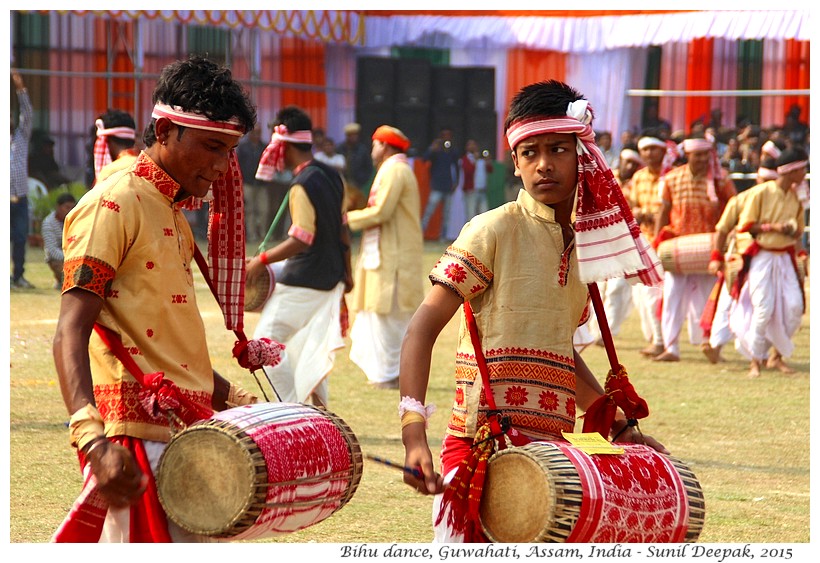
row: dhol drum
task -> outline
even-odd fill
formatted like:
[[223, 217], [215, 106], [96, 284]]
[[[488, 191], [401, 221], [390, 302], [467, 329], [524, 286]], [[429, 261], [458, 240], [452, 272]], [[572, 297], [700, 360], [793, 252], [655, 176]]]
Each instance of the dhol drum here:
[[660, 243], [657, 250], [658, 257], [664, 270], [676, 274], [707, 274], [714, 240], [716, 233], [706, 233], [678, 236]]
[[524, 446], [505, 449], [495, 453], [489, 461], [480, 510], [482, 528], [491, 541], [503, 543], [554, 542], [581, 543], [671, 543], [696, 542], [703, 527], [705, 512], [703, 492], [696, 477], [683, 462], [642, 445], [616, 444], [625, 449], [623, 454], [587, 454], [563, 442], [533, 442]]
[[282, 535], [300, 530], [324, 520], [343, 507], [351, 499], [361, 480], [363, 461], [361, 449], [351, 429], [337, 415], [309, 405], [290, 403], [259, 403], [216, 412], [211, 419], [195, 423], [174, 435], [161, 456], [157, 472], [157, 483], [159, 498], [170, 519], [185, 530], [199, 535], [236, 540]]
[[272, 294], [276, 284], [276, 280], [281, 274], [284, 267], [284, 261], [271, 264], [267, 264], [262, 274], [250, 280], [246, 279], [244, 309], [247, 312], [258, 312], [262, 310], [265, 304]]

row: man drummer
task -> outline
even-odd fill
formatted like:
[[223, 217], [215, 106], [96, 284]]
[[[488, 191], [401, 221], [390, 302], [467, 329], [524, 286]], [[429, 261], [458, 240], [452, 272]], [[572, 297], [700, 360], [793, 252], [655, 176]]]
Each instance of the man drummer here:
[[[505, 126], [515, 168], [524, 185], [516, 200], [473, 219], [441, 257], [429, 276], [433, 285], [409, 324], [400, 359], [400, 412], [406, 466], [422, 469], [422, 479], [406, 473], [404, 481], [424, 494], [435, 494], [434, 519], [437, 541], [477, 541], [469, 533], [468, 516], [449, 518], [456, 512], [441, 508], [441, 494], [461, 464], [470, 457], [474, 438], [489, 425], [487, 393], [491, 393], [516, 435], [536, 440], [562, 440], [562, 432], [573, 432], [577, 406], [586, 411], [604, 391], [573, 346], [573, 332], [587, 317], [588, 284], [624, 273], [649, 283], [661, 283], [660, 266], [646, 240], [631, 233], [638, 230], [625, 201], [594, 140], [591, 109], [579, 93], [562, 82], [550, 81], [525, 86], [513, 99]], [[455, 399], [442, 449], [442, 476], [435, 471], [425, 427], [434, 406], [425, 404], [433, 347], [439, 334], [463, 304], [469, 303], [475, 317], [477, 338], [488, 365], [490, 389], [486, 390], [466, 319], [462, 315], [457, 354]], [[645, 441], [662, 452], [663, 445], [627, 425], [622, 412], [609, 430], [624, 441]], [[602, 238], [590, 225], [587, 213], [603, 213], [612, 219], [612, 230]], [[576, 199], [583, 190], [593, 208], [579, 207], [575, 224]], [[603, 190], [623, 204], [605, 208]], [[602, 173], [579, 176], [579, 164]], [[608, 240], [629, 240], [615, 253]]]
[[[727, 202], [737, 193], [734, 184], [717, 161], [713, 142], [705, 138], [690, 138], [683, 141], [683, 150], [688, 162], [669, 171], [664, 178], [664, 187], [661, 195], [662, 206], [657, 218], [655, 244], [673, 237], [714, 232], [716, 224]], [[700, 319], [714, 283], [714, 276], [706, 272], [702, 273], [682, 274], [666, 271], [663, 284], [663, 304], [661, 321], [664, 343], [664, 351], [653, 357], [653, 361], [675, 362], [680, 361], [680, 334], [684, 321], [688, 320], [689, 338], [692, 344], [699, 345], [703, 344], [703, 334], [699, 327]]]
[[[171, 433], [171, 411], [184, 421], [206, 418], [215, 410], [256, 401], [254, 397], [218, 375], [212, 368], [202, 318], [197, 306], [191, 263], [196, 248], [191, 229], [182, 213], [182, 206], [213, 191], [215, 204], [242, 197], [241, 183], [233, 179], [233, 151], [240, 138], [254, 126], [257, 114], [239, 83], [233, 80], [229, 70], [199, 56], [165, 66], [153, 93], [154, 111], [144, 136], [146, 148], [128, 171], [109, 177], [84, 196], [66, 219], [64, 232], [65, 274], [53, 354], [64, 401], [70, 414], [69, 435], [85, 472], [84, 491], [53, 539], [58, 542], [141, 542], [204, 541], [169, 522], [159, 503], [153, 472]], [[211, 253], [222, 269], [209, 272], [218, 286], [228, 288], [220, 294], [228, 328], [241, 328], [241, 298], [225, 280], [244, 268], [244, 241], [213, 232]], [[237, 232], [240, 225], [223, 225]]]
[[344, 185], [340, 174], [333, 168], [313, 158], [311, 118], [297, 106], [287, 106], [277, 113], [271, 140], [260, 161], [256, 177], [265, 180], [271, 180], [274, 173], [288, 169], [294, 174], [289, 193], [289, 207], [292, 224], [284, 241], [249, 260], [246, 266], [249, 281], [262, 274], [267, 265], [286, 261], [276, 282], [276, 289], [265, 304], [255, 331], [255, 337], [268, 337], [284, 344], [286, 348], [282, 360], [277, 366], [264, 370], [280, 401], [288, 402], [312, 402], [316, 405], [328, 406], [328, 377], [333, 366], [336, 351], [344, 346], [345, 319], [344, 296], [353, 286], [350, 257], [350, 233], [343, 220]]
[[793, 371], [782, 358], [791, 356], [794, 346], [792, 338], [799, 327], [805, 310], [805, 295], [797, 269], [798, 255], [806, 254], [800, 242], [805, 225], [803, 207], [794, 189], [804, 181], [809, 160], [807, 152], [798, 146], [783, 151], [776, 161], [778, 178], [758, 185], [746, 199], [741, 210], [738, 222], [738, 232], [751, 234], [755, 239], [744, 252], [745, 264], [738, 277], [737, 299], [731, 314], [730, 325], [736, 337], [736, 347], [750, 362], [749, 378], [759, 378], [761, 367], [766, 361], [770, 346], [776, 350], [768, 365], [786, 373]]

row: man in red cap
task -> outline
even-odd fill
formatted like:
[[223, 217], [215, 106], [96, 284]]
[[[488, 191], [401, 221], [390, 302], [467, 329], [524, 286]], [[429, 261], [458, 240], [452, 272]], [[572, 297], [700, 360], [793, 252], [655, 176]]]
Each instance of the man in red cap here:
[[405, 155], [411, 143], [401, 131], [393, 127], [383, 125], [374, 131], [371, 154], [374, 165], [378, 170], [365, 208], [347, 212], [347, 219], [350, 229], [363, 231], [360, 256], [355, 271], [352, 307], [356, 314], [351, 331], [351, 360], [363, 370], [370, 383], [383, 388], [397, 388], [401, 345], [408, 323], [424, 296], [422, 263], [423, 255], [423, 239], [420, 220], [420, 197], [417, 181]]

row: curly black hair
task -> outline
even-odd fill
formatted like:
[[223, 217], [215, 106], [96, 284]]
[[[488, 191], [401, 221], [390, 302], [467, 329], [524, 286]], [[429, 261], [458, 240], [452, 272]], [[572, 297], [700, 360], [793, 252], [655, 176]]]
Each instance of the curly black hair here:
[[[154, 104], [158, 102], [181, 108], [185, 111], [202, 114], [214, 121], [226, 121], [234, 118], [238, 119], [246, 133], [254, 129], [257, 119], [256, 108], [252, 105], [246, 92], [240, 84], [232, 78], [231, 70], [201, 56], [194, 55], [186, 60], [177, 61], [164, 67], [151, 97]], [[148, 148], [156, 141], [153, 118], [146, 128], [142, 138]]]
[[556, 80], [550, 79], [525, 86], [513, 97], [504, 126], [505, 132], [513, 122], [523, 118], [534, 117], [558, 117], [565, 116], [569, 103], [579, 100], [585, 99], [583, 95], [575, 89], [564, 83]]
[[[299, 131], [312, 131], [312, 122], [309, 116], [300, 107], [290, 105], [283, 108], [277, 113], [272, 126], [276, 126], [281, 124], [285, 125], [290, 132]], [[295, 148], [303, 152], [310, 151], [312, 146], [310, 143], [294, 143]]]

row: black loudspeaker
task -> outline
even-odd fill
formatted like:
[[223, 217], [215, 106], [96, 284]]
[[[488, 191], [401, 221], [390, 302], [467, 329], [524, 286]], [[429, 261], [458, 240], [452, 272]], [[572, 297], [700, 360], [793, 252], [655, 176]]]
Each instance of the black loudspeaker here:
[[392, 107], [395, 102], [395, 75], [396, 63], [395, 59], [379, 57], [362, 57], [357, 60], [357, 80], [356, 84], [357, 98], [357, 107], [373, 104], [382, 104]]
[[380, 125], [393, 125], [395, 118], [394, 109], [392, 105], [376, 103], [357, 105], [356, 112], [356, 121], [361, 125], [361, 131], [359, 137], [363, 142], [369, 144], [373, 133]]
[[432, 93], [431, 106], [434, 110], [443, 109], [455, 109], [459, 111], [463, 111], [465, 107], [466, 92], [465, 75], [464, 69], [459, 67], [438, 67], [434, 66], [432, 69]]
[[431, 95], [431, 76], [432, 72], [431, 63], [425, 59], [398, 59], [395, 71], [394, 96], [396, 106], [407, 108], [418, 107], [429, 108]]
[[497, 146], [497, 133], [498, 129], [497, 112], [490, 110], [474, 110], [466, 112], [464, 121], [466, 140], [473, 139], [477, 142], [480, 151], [488, 150], [492, 158], [495, 158]]
[[495, 69], [492, 67], [472, 67], [464, 69], [467, 101], [466, 106], [467, 111], [477, 110], [488, 111], [494, 110], [495, 106]]
[[399, 104], [394, 108], [394, 126], [401, 130], [411, 141], [411, 146], [409, 154], [418, 156], [423, 154], [427, 149], [431, 140], [430, 119], [430, 109], [426, 106], [403, 105]]

